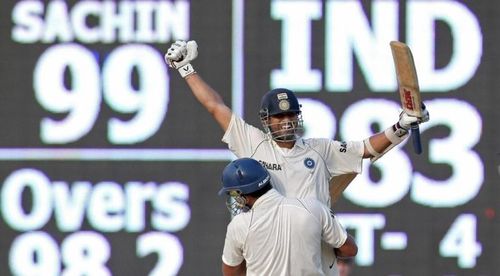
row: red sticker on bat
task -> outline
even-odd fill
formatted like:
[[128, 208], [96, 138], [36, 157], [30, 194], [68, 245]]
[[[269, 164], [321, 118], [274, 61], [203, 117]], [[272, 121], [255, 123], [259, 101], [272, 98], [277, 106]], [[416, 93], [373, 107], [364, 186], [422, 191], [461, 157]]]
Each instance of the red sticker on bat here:
[[403, 87], [404, 100], [404, 104], [405, 108], [409, 109], [410, 110], [414, 110], [413, 100], [412, 98], [411, 91], [404, 88]]

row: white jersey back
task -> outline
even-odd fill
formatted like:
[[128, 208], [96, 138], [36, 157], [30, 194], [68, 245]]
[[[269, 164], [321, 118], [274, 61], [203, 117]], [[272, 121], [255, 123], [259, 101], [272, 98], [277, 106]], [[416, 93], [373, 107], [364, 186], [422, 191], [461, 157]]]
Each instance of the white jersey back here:
[[[309, 198], [315, 198], [330, 208], [331, 202], [329, 190], [329, 182], [332, 177], [348, 173], [361, 173], [362, 167], [362, 158], [364, 150], [364, 145], [362, 141], [342, 142], [322, 138], [304, 139], [297, 140], [294, 147], [289, 150], [281, 148], [265, 133], [261, 130], [248, 124], [241, 118], [233, 114], [230, 124], [223, 137], [222, 141], [228, 144], [228, 148], [238, 157], [250, 157], [257, 160], [268, 169], [272, 178], [273, 187], [286, 197]], [[326, 275], [337, 275], [336, 260], [334, 253], [331, 247], [323, 245], [322, 250], [323, 269]]]
[[318, 201], [313, 199], [306, 199], [302, 200], [282, 197], [276, 190], [272, 189], [257, 200], [250, 211], [235, 216], [228, 226], [222, 259], [225, 264], [232, 266], [236, 266], [246, 259], [247, 275], [324, 275], [322, 267], [320, 249], [322, 240], [332, 247], [340, 247], [348, 237], [344, 228], [332, 217], [328, 208]]

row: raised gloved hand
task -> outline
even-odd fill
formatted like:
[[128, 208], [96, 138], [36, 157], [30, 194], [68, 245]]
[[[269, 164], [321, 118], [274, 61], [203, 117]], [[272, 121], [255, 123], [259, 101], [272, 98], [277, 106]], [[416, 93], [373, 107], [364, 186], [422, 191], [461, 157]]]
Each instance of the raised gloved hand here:
[[170, 46], [165, 55], [165, 60], [168, 65], [173, 69], [177, 69], [183, 78], [196, 72], [190, 62], [196, 58], [198, 54], [197, 46], [196, 42], [192, 40], [187, 42], [179, 40]]
[[420, 122], [419, 121], [419, 118], [414, 116], [409, 115], [403, 111], [402, 111], [399, 116], [399, 120], [397, 124], [397, 127], [404, 128], [402, 129], [408, 130], [411, 128], [411, 124]]
[[364, 140], [365, 147], [372, 156], [370, 159], [373, 163], [395, 146], [399, 144], [405, 140], [408, 136], [408, 132], [414, 123], [418, 124], [429, 121], [429, 113], [426, 108], [423, 102], [421, 106], [422, 110], [422, 116], [421, 118], [409, 115], [403, 111], [400, 113], [399, 120], [397, 123], [391, 126], [384, 131], [386, 138], [392, 143], [384, 151], [380, 153], [376, 151], [371, 144], [369, 139]]
[[420, 124], [421, 123], [429, 121], [429, 113], [424, 104], [423, 103], [421, 104], [422, 108], [422, 117], [420, 118], [413, 116], [408, 115], [408, 114], [403, 111], [401, 112], [399, 117], [398, 126], [406, 130], [408, 130], [411, 128], [411, 124], [416, 123]]

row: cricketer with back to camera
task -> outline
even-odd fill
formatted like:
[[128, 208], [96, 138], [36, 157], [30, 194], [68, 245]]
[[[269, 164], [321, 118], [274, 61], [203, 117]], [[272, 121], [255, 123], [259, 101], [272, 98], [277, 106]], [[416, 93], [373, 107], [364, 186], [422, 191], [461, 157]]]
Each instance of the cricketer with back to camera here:
[[335, 249], [339, 256], [351, 258], [357, 254], [357, 247], [353, 239], [331, 213], [329, 208], [314, 198], [303, 199], [287, 198], [281, 195], [273, 188], [269, 172], [256, 160], [249, 158], [241, 158], [233, 161], [226, 166], [222, 175], [222, 182], [223, 186], [219, 193], [226, 196], [226, 204], [229, 210], [234, 217], [228, 225], [222, 258], [222, 270], [224, 276], [247, 275], [324, 275], [321, 262], [320, 250], [322, 241]]
[[[330, 208], [332, 201], [330, 190], [341, 184], [334, 183], [330, 187], [330, 182], [343, 176], [361, 174], [363, 158], [369, 158], [373, 162], [406, 139], [412, 124], [419, 124], [429, 120], [428, 110], [422, 110], [422, 117], [411, 116], [403, 111], [394, 125], [363, 140], [343, 142], [324, 138], [302, 138], [303, 124], [300, 105], [294, 92], [285, 88], [273, 89], [262, 96], [259, 112], [263, 130], [246, 123], [242, 118], [238, 116], [224, 103], [220, 94], [201, 78], [191, 63], [198, 55], [198, 44], [194, 41], [177, 41], [170, 46], [165, 55], [165, 60], [170, 67], [177, 70], [184, 79], [195, 97], [209, 112], [225, 133], [222, 140], [238, 158], [247, 157], [257, 160], [269, 171], [273, 188], [285, 197], [308, 198], [315, 198]], [[338, 275], [335, 251], [329, 244], [322, 243], [321, 250], [323, 274], [328, 275]], [[353, 177], [347, 177], [344, 185], [348, 184]], [[343, 191], [343, 186], [339, 191]]]

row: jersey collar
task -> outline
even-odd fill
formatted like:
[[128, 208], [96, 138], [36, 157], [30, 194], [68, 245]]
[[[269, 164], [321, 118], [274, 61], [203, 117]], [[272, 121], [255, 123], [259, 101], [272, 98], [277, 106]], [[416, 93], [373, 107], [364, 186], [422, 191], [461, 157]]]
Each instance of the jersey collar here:
[[[304, 149], [306, 146], [304, 141], [303, 138], [300, 138], [296, 140], [293, 148], [292, 149], [296, 147], [301, 148], [299, 149]], [[274, 145], [275, 146], [279, 148], [280, 148], [276, 142], [277, 141], [272, 140], [271, 141]]]
[[300, 138], [296, 140], [295, 146], [296, 146], [302, 149], [305, 148], [304, 140], [301, 138]]

